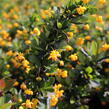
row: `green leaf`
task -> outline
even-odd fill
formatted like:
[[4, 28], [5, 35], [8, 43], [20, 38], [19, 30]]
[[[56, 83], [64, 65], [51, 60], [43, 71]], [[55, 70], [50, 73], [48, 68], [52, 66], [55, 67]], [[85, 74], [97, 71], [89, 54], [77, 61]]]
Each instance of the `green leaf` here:
[[3, 71], [3, 76], [7, 76], [11, 73], [9, 71], [5, 71], [4, 73]]
[[53, 91], [53, 90], [52, 86], [55, 81], [56, 80], [52, 77], [50, 77], [48, 81], [44, 83], [44, 85], [42, 89], [42, 90], [47, 91]]
[[82, 63], [85, 63], [86, 58], [84, 54], [80, 52], [78, 52], [79, 61]]
[[32, 55], [29, 56], [29, 61], [34, 64], [38, 64], [39, 66], [39, 62], [40, 63], [38, 58], [36, 57], [38, 56]]
[[89, 7], [87, 8], [89, 13], [91, 14], [95, 14], [97, 11], [97, 7], [96, 9], [93, 5], [89, 5], [91, 6], [87, 6]]
[[0, 97], [0, 105], [4, 105], [2, 104], [9, 102], [11, 98], [11, 97], [8, 93], [7, 95]]
[[2, 109], [10, 109], [12, 105], [16, 104], [14, 103], [6, 103], [2, 105], [0, 105], [0, 108]]
[[4, 104], [5, 100], [5, 98], [4, 97], [0, 97], [0, 105]]
[[94, 40], [91, 45], [92, 47], [92, 54], [95, 55], [97, 54], [97, 44]]
[[85, 70], [86, 72], [90, 74], [91, 72], [92, 74], [93, 70], [89, 65]]

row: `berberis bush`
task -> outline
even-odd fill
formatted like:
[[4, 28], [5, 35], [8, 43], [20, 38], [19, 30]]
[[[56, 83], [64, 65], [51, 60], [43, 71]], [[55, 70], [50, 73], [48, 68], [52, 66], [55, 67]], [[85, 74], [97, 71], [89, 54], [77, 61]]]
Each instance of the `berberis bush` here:
[[31, 0], [27, 1], [15, 0], [5, 0], [0, 5], [1, 10], [0, 21], [0, 109], [108, 109], [109, 99], [109, 59], [109, 29], [108, 25], [109, 15], [108, 1], [102, 0], [69, 0], [65, 1], [51, 0], [43, 0], [37, 1]]

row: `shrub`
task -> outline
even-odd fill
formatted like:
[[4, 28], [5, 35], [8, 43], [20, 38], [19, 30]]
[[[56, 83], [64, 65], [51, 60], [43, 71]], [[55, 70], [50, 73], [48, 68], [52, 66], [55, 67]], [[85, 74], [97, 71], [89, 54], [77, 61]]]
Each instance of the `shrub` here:
[[[99, 108], [106, 108], [108, 101], [108, 90], [109, 54], [109, 47], [108, 28], [105, 22], [107, 22], [108, 18], [102, 18], [102, 12], [98, 11], [103, 9], [106, 13], [108, 10], [107, 6], [104, 0], [95, 1], [85, 0], [69, 0], [65, 5], [53, 6], [49, 8], [48, 4], [54, 2], [48, 2], [43, 4], [44, 0], [43, 1], [37, 2], [37, 6], [33, 3], [26, 5], [17, 1], [15, 2], [17, 6], [21, 6], [21, 14], [18, 7], [16, 8], [10, 5], [6, 10], [6, 12], [2, 12], [1, 22], [0, 39], [1, 43], [0, 44], [0, 64], [0, 73], [0, 85], [1, 101], [10, 108], [11, 104], [13, 109], [41, 109], [48, 108], [71, 109], [84, 109], [88, 108], [92, 109]], [[99, 4], [99, 6], [95, 7], [94, 4]], [[26, 15], [22, 16], [25, 12]], [[61, 3], [57, 1], [57, 4]], [[34, 12], [31, 12], [33, 8]], [[9, 103], [10, 100], [13, 103]], [[39, 6], [40, 10], [37, 8]], [[7, 108], [3, 107], [5, 109]]]

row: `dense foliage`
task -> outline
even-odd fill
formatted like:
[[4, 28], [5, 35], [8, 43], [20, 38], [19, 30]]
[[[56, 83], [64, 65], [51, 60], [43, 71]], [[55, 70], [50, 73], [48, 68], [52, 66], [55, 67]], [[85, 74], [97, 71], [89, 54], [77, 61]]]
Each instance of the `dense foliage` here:
[[109, 16], [108, 11], [109, 13], [108, 1], [102, 0], [60, 0], [42, 0], [38, 1], [30, 0], [1, 0], [0, 7], [0, 108], [3, 109], [90, 109], [108, 109], [109, 99], [109, 46], [109, 29], [108, 24]]

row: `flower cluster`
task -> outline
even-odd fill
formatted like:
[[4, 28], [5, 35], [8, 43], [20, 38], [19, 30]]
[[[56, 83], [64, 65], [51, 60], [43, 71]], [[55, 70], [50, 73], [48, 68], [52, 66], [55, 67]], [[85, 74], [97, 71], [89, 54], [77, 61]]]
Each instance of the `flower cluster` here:
[[53, 88], [54, 88], [54, 94], [51, 96], [50, 103], [51, 106], [55, 106], [58, 102], [58, 100], [62, 95], [63, 97], [64, 90], [60, 90], [60, 88], [63, 86], [60, 84], [55, 84]]
[[25, 73], [29, 73], [30, 70], [29, 61], [25, 59], [24, 54], [22, 53], [14, 53], [13, 56], [14, 56], [11, 60], [11, 61], [13, 64], [15, 68], [19, 68], [23, 69]]

